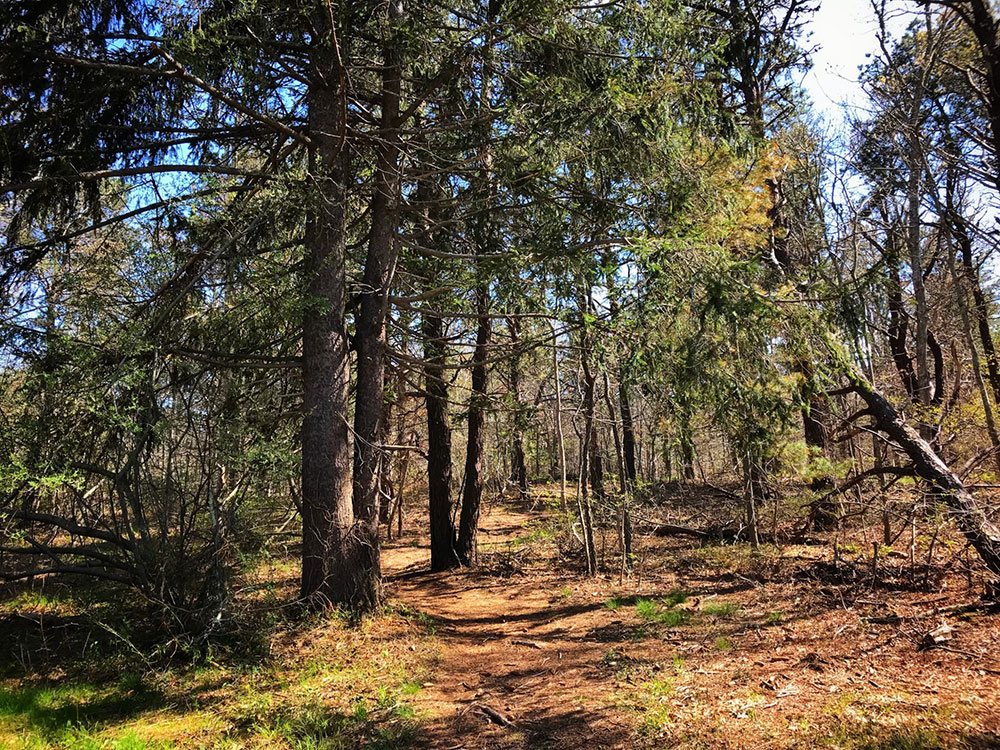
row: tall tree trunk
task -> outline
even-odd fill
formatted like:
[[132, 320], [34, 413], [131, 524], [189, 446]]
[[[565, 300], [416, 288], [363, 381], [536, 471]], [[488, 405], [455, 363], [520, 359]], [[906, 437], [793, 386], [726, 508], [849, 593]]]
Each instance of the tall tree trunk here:
[[[604, 377], [604, 397], [614, 438], [620, 483], [619, 526], [619, 540], [622, 552], [622, 575], [630, 565], [632, 553], [632, 528], [630, 515], [629, 502], [634, 486], [634, 480], [629, 479], [625, 464], [625, 459], [622, 440], [619, 435], [618, 422], [611, 396], [609, 377], [606, 371]], [[633, 451], [633, 470], [634, 468], [634, 449]]]
[[484, 483], [485, 419], [488, 402], [487, 381], [488, 374], [487, 363], [491, 324], [488, 306], [488, 287], [484, 281], [476, 290], [476, 304], [478, 316], [476, 344], [473, 355], [472, 370], [472, 385], [467, 419], [468, 427], [464, 485], [457, 546], [457, 552], [462, 565], [471, 566], [477, 565], [477, 546], [478, 526]]
[[[392, 454], [386, 453], [383, 458], [380, 471], [378, 475], [378, 491], [379, 495], [378, 512], [379, 525], [387, 525], [392, 508]], [[396, 386], [397, 394], [393, 394], [392, 400], [385, 402], [384, 415], [378, 437], [378, 445], [384, 445], [389, 442], [389, 430], [393, 416], [393, 412], [399, 390], [397, 382]], [[401, 427], [396, 436], [401, 437]], [[400, 440], [395, 440], [393, 444], [399, 444]], [[391, 532], [387, 538], [391, 539]]]
[[967, 347], [969, 347], [974, 377], [983, 407], [987, 431], [995, 453], [994, 458], [1000, 471], [1000, 440], [995, 421], [993, 405], [983, 377], [980, 359], [972, 329], [966, 294], [962, 277], [957, 273], [954, 249], [948, 249], [949, 268], [954, 285], [956, 299], [960, 313]]
[[751, 545], [755, 549], [759, 546], [758, 505], [763, 499], [761, 492], [761, 477], [763, 472], [757, 465], [756, 459], [748, 452], [743, 460], [744, 472], [744, 498], [746, 533]]
[[[491, 329], [489, 310], [489, 284], [483, 261], [477, 259], [475, 272], [477, 279], [475, 302], [477, 317], [476, 342], [472, 360], [471, 389], [467, 419], [467, 444], [463, 493], [456, 550], [462, 565], [473, 566], [477, 564], [478, 525], [484, 485], [485, 416], [488, 403], [488, 357]], [[496, 186], [493, 171], [493, 87], [495, 74], [493, 57], [495, 14], [500, 6], [487, 0], [478, 109], [481, 118], [479, 134], [481, 153], [478, 179], [483, 205], [474, 228], [477, 254], [489, 254], [497, 249], [498, 238], [495, 222]]]
[[302, 458], [302, 508], [303, 530], [301, 596], [315, 603], [354, 604], [371, 588], [370, 572], [359, 568], [353, 531], [354, 517], [351, 495], [351, 459], [348, 424], [349, 404], [349, 351], [345, 309], [346, 301], [345, 188], [350, 172], [349, 150], [338, 136], [343, 126], [339, 90], [344, 84], [344, 75], [333, 49], [329, 34], [315, 41], [313, 52], [315, 76], [309, 87], [309, 125], [314, 145], [309, 154], [310, 180], [316, 187], [309, 208], [305, 233], [307, 296], [312, 302], [303, 317], [302, 366], [304, 413], [301, 436]]
[[588, 475], [591, 492], [594, 498], [599, 501], [606, 499], [603, 481], [604, 475], [603, 457], [597, 431], [596, 418], [592, 420], [592, 429], [591, 438], [589, 444], [589, 457], [588, 459], [589, 471]]
[[[581, 334], [580, 357], [583, 379], [584, 440], [581, 449], [580, 510], [587, 564], [588, 575], [596, 575], [598, 568], [593, 523], [593, 516], [588, 489], [588, 480], [595, 493], [599, 490], [603, 493], [599, 466], [595, 469], [594, 462], [599, 460], [599, 453], [594, 448], [595, 437], [596, 379], [592, 371], [590, 360], [591, 352], [590, 335], [585, 323]], [[581, 319], [590, 314], [591, 302], [589, 285], [585, 290], [581, 289], [579, 304]]]
[[611, 395], [610, 377], [606, 369], [603, 373], [603, 400], [608, 413], [608, 420], [615, 448], [616, 468], [620, 492], [624, 494], [627, 490], [628, 483], [624, 466], [624, 458], [618, 418]]
[[974, 262], [972, 250], [972, 242], [965, 219], [955, 210], [950, 210], [951, 227], [959, 245], [965, 279], [971, 289], [974, 303], [973, 310], [983, 354], [986, 361], [986, 370], [994, 401], [1000, 404], [1000, 366], [990, 326], [990, 317], [988, 304], [979, 279], [979, 274]]
[[[379, 480], [384, 454], [379, 443], [384, 418], [385, 330], [389, 291], [395, 264], [397, 208], [400, 187], [399, 164], [399, 119], [401, 74], [396, 26], [402, 14], [402, 3], [389, 3], [389, 29], [383, 50], [381, 109], [381, 136], [376, 145], [374, 193], [371, 209], [371, 227], [354, 339], [357, 356], [356, 395], [355, 403], [353, 504], [362, 563], [374, 585], [380, 579], [380, 562], [378, 530]], [[380, 599], [379, 586], [373, 585], [363, 595], [369, 606], [374, 607]]]
[[[907, 230], [906, 239], [915, 305], [916, 328], [915, 333], [916, 388], [915, 399], [922, 407], [929, 407], [933, 398], [928, 361], [928, 307], [923, 272], [923, 253], [920, 222], [920, 191], [923, 163], [920, 139], [920, 129], [922, 94], [922, 86], [913, 92], [908, 122], [907, 156], [908, 178], [906, 191], [907, 203]], [[932, 429], [927, 419], [927, 413], [921, 416], [921, 436], [928, 441], [933, 438]]]
[[596, 419], [596, 375], [593, 371], [590, 361], [590, 346], [588, 337], [587, 352], [582, 358], [582, 365], [586, 391], [590, 393], [588, 411], [588, 419], [590, 427], [590, 432], [588, 456], [588, 476], [592, 496], [599, 501], [603, 501], [605, 497], [603, 481], [604, 474], [603, 465], [603, 459], [598, 438]]
[[622, 439], [625, 475], [630, 491], [634, 491], [638, 483], [638, 477], [636, 461], [636, 439], [631, 405], [628, 385], [620, 377], [619, 382], [619, 398], [622, 426]]
[[885, 259], [889, 278], [888, 303], [888, 311], [889, 317], [887, 331], [890, 351], [905, 391], [915, 403], [918, 399], [918, 382], [912, 359], [907, 350], [908, 318], [902, 298], [902, 283], [899, 271], [894, 232], [890, 230], [887, 237], [887, 251]]
[[[583, 410], [585, 421], [583, 442], [581, 448], [581, 474], [579, 478], [579, 511], [581, 518], [581, 524], [583, 533], [588, 575], [596, 575], [598, 568], [593, 522], [593, 516], [588, 487], [588, 475], [592, 475], [593, 470], [590, 464], [593, 458], [592, 442], [594, 435], [594, 410], [595, 404], [593, 379], [585, 377]], [[589, 356], [586, 352], [582, 352], [583, 357]]]
[[456, 535], [452, 517], [451, 483], [452, 479], [451, 429], [448, 411], [448, 387], [443, 367], [445, 356], [444, 327], [440, 316], [426, 310], [423, 315], [423, 327], [425, 359], [425, 392], [428, 432], [428, 446], [427, 461], [430, 528], [431, 570], [436, 571], [457, 567], [461, 562], [455, 549]]
[[[427, 422], [427, 450], [428, 496], [431, 560], [431, 571], [437, 571], [458, 567], [461, 563], [456, 549], [457, 537], [453, 518], [452, 481], [452, 434], [449, 411], [449, 386], [446, 376], [447, 343], [444, 318], [432, 308], [433, 302], [426, 302], [421, 318], [424, 352], [424, 391]], [[441, 210], [445, 193], [436, 181], [426, 178], [418, 184], [416, 200], [419, 211], [423, 244], [430, 248], [438, 248], [441, 243], [441, 233], [438, 229], [442, 219]], [[428, 290], [441, 269], [433, 260], [423, 274], [428, 278]]]

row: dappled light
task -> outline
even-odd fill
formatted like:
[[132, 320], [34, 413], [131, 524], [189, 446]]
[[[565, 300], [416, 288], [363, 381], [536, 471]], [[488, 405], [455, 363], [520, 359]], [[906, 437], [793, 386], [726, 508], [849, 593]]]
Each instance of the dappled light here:
[[990, 0], [456, 0], [0, 0], [0, 747], [18, 750], [396, 750], [748, 749], [923, 750], [1000, 747], [1000, 361], [997, 342], [1000, 187], [1000, 6]]

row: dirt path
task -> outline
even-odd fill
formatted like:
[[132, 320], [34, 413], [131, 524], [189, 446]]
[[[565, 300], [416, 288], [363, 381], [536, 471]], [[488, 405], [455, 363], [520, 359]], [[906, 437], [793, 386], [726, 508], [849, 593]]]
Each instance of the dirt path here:
[[[608, 624], [608, 612], [597, 586], [574, 580], [572, 593], [563, 586], [567, 577], [533, 572], [530, 576], [495, 577], [466, 572], [427, 573], [427, 547], [399, 546], [386, 550], [385, 559], [394, 598], [434, 618], [440, 643], [440, 660], [435, 667], [435, 682], [424, 687], [414, 702], [417, 709], [434, 718], [423, 734], [423, 746], [432, 748], [529, 747], [626, 748], [629, 727], [614, 717], [608, 702], [607, 670], [600, 666], [608, 647], [594, 637], [597, 629]], [[483, 518], [481, 542], [485, 548], [516, 536], [529, 516], [498, 509]]]
[[[956, 636], [948, 649], [920, 649], [921, 636], [941, 619], [914, 616], [942, 601], [952, 602], [957, 594], [856, 590], [800, 575], [823, 563], [824, 548], [785, 548], [776, 556], [756, 558], [739, 546], [695, 549], [688, 540], [662, 542], [640, 553], [643, 577], [618, 586], [614, 576], [592, 579], [560, 567], [552, 546], [521, 543], [523, 572], [506, 577], [473, 571], [429, 574], [427, 546], [410, 537], [386, 546], [384, 558], [392, 598], [434, 619], [438, 652], [432, 679], [411, 701], [422, 717], [419, 746], [437, 750], [671, 747], [758, 750], [765, 748], [810, 748], [831, 743], [838, 748], [1000, 748], [1000, 658], [994, 655], [1000, 635], [1000, 616], [951, 617]], [[482, 518], [481, 550], [504, 550], [514, 539], [524, 542], [540, 516], [497, 507]], [[656, 602], [659, 610], [641, 613], [638, 606]], [[685, 593], [676, 604], [662, 604], [677, 592]]]

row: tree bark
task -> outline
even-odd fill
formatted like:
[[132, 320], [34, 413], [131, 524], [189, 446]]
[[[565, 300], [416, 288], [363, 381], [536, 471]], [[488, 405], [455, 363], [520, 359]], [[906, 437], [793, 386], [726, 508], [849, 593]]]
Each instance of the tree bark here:
[[[997, 431], [994, 415], [993, 405], [983, 377], [981, 362], [972, 329], [966, 294], [961, 276], [957, 272], [953, 248], [948, 250], [949, 268], [955, 288], [956, 301], [960, 312], [966, 344], [969, 349], [974, 377], [983, 407], [987, 431], [996, 455], [994, 457], [1000, 471], [1000, 435]], [[978, 286], [978, 282], [973, 286]]]
[[371, 226], [354, 339], [357, 356], [356, 396], [355, 404], [353, 504], [362, 563], [372, 584], [366, 592], [359, 592], [367, 607], [375, 607], [379, 601], [380, 558], [378, 532], [379, 478], [383, 461], [383, 452], [379, 442], [384, 419], [385, 331], [389, 291], [395, 264], [397, 208], [400, 187], [399, 164], [399, 119], [401, 75], [396, 25], [402, 12], [401, 4], [389, 3], [389, 35], [383, 46], [381, 109], [381, 137], [376, 145], [374, 194], [371, 209]]
[[[471, 391], [467, 418], [468, 426], [464, 484], [456, 550], [462, 565], [473, 566], [477, 564], [478, 551], [477, 546], [478, 526], [484, 483], [485, 418], [488, 403], [488, 359], [491, 325], [489, 314], [489, 283], [481, 260], [477, 258], [475, 271], [477, 280], [475, 299], [477, 318], [476, 342], [472, 358]], [[478, 111], [481, 118], [479, 135], [482, 152], [478, 178], [479, 188], [484, 204], [474, 228], [477, 254], [491, 254], [498, 242], [495, 220], [496, 187], [493, 171], [493, 130], [492, 107], [494, 70], [493, 55], [495, 14], [499, 6], [489, 1], [486, 11]]]
[[[622, 439], [619, 435], [618, 422], [611, 396], [611, 391], [608, 373], [604, 372], [604, 395], [614, 439], [620, 479], [619, 529], [619, 539], [622, 552], [622, 575], [630, 567], [632, 554], [632, 526], [629, 506], [629, 502], [634, 486], [634, 479], [629, 479], [625, 463], [625, 459]], [[634, 444], [633, 446], [633, 471], [634, 469]]]
[[511, 460], [511, 480], [517, 488], [521, 502], [527, 502], [529, 498], [528, 475], [524, 447], [524, 429], [525, 415], [520, 392], [521, 369], [520, 356], [520, 320], [512, 316], [508, 320], [508, 329], [510, 333], [512, 348], [510, 363], [510, 393], [513, 400]]
[[956, 210], [950, 212], [950, 225], [959, 245], [965, 279], [971, 289], [974, 303], [973, 310], [983, 354], [986, 361], [987, 375], [995, 403], [1000, 403], [1000, 367], [990, 325], [990, 316], [988, 304], [980, 282], [979, 274], [974, 262], [972, 252], [972, 241], [964, 218]]
[[423, 315], [423, 327], [425, 359], [425, 392], [428, 432], [428, 451], [427, 455], [431, 564], [432, 571], [439, 571], [459, 566], [460, 562], [456, 549], [456, 534], [452, 518], [451, 482], [452, 478], [451, 429], [448, 411], [448, 387], [443, 368], [445, 353], [443, 320], [439, 316], [426, 310]]
[[343, 86], [343, 73], [326, 36], [315, 42], [313, 53], [315, 76], [309, 87], [309, 122], [313, 145], [309, 155], [311, 177], [316, 187], [310, 203], [305, 232], [307, 295], [314, 303], [305, 311], [303, 320], [302, 365], [304, 412], [301, 436], [302, 456], [302, 507], [303, 529], [301, 596], [315, 605], [330, 603], [352, 605], [371, 588], [370, 573], [359, 568], [351, 496], [351, 456], [347, 418], [349, 413], [349, 351], [345, 309], [346, 301], [345, 188], [350, 172], [349, 151], [338, 138], [342, 125], [339, 88]]
[[887, 330], [889, 347], [895, 365], [905, 390], [910, 399], [917, 403], [919, 386], [912, 359], [907, 350], [908, 318], [902, 298], [902, 283], [899, 271], [894, 235], [890, 228], [887, 239], [887, 257], [885, 258], [889, 277], [888, 304], [889, 321]]
[[477, 563], [477, 546], [478, 526], [484, 483], [485, 416], [488, 403], [487, 382], [488, 373], [487, 363], [491, 324], [488, 309], [488, 287], [482, 282], [476, 290], [476, 303], [478, 316], [476, 341], [472, 365], [472, 386], [467, 420], [468, 426], [465, 477], [457, 545], [458, 557], [463, 565], [474, 567]]
[[557, 336], [554, 324], [549, 321], [552, 332], [552, 350], [555, 391], [555, 425], [557, 437], [559, 456], [560, 484], [560, 492], [561, 506], [564, 513], [568, 512], [568, 506], [566, 496], [566, 485], [567, 479], [565, 442], [562, 419], [562, 386], [560, 373]]
[[[919, 136], [920, 98], [915, 92], [908, 125], [912, 131], [908, 139], [908, 163], [909, 175], [907, 185], [907, 245], [916, 312], [916, 329], [915, 333], [916, 353], [916, 401], [925, 407], [929, 406], [933, 397], [928, 362], [928, 308], [923, 273], [923, 257], [920, 227], [920, 179], [923, 172]], [[922, 421], [921, 433], [926, 441], [932, 438], [925, 417]]]
[[619, 398], [622, 426], [622, 439], [626, 480], [631, 491], [638, 485], [638, 476], [636, 462], [636, 439], [628, 385], [620, 377], [619, 386]]
[[[595, 493], [601, 488], [600, 468], [595, 469], [592, 463], [599, 460], [599, 453], [594, 449], [595, 437], [595, 379], [590, 362], [590, 336], [585, 324], [581, 334], [580, 358], [583, 375], [583, 387], [584, 439], [581, 451], [580, 502], [580, 510], [587, 564], [588, 575], [596, 575], [598, 570], [593, 524], [593, 517], [588, 488], [588, 480]], [[590, 312], [590, 288], [585, 290], [581, 290], [579, 302], [581, 318]]]

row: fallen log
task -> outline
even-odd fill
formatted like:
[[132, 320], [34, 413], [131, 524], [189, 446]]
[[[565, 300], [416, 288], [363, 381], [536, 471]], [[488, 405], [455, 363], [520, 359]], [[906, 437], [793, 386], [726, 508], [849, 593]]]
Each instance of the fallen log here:
[[850, 373], [851, 388], [867, 405], [876, 429], [886, 434], [909, 458], [917, 475], [930, 483], [937, 491], [937, 496], [947, 505], [958, 528], [979, 555], [992, 577], [988, 587], [994, 589], [1000, 579], [1000, 528], [991, 522], [984, 511], [956, 474], [947, 466], [927, 441], [923, 440], [917, 431], [910, 427], [886, 398], [856, 373]]
[[670, 524], [659, 524], [651, 528], [651, 533], [656, 536], [662, 537], [677, 536], [687, 536], [703, 540], [711, 538], [709, 531], [688, 527]]

